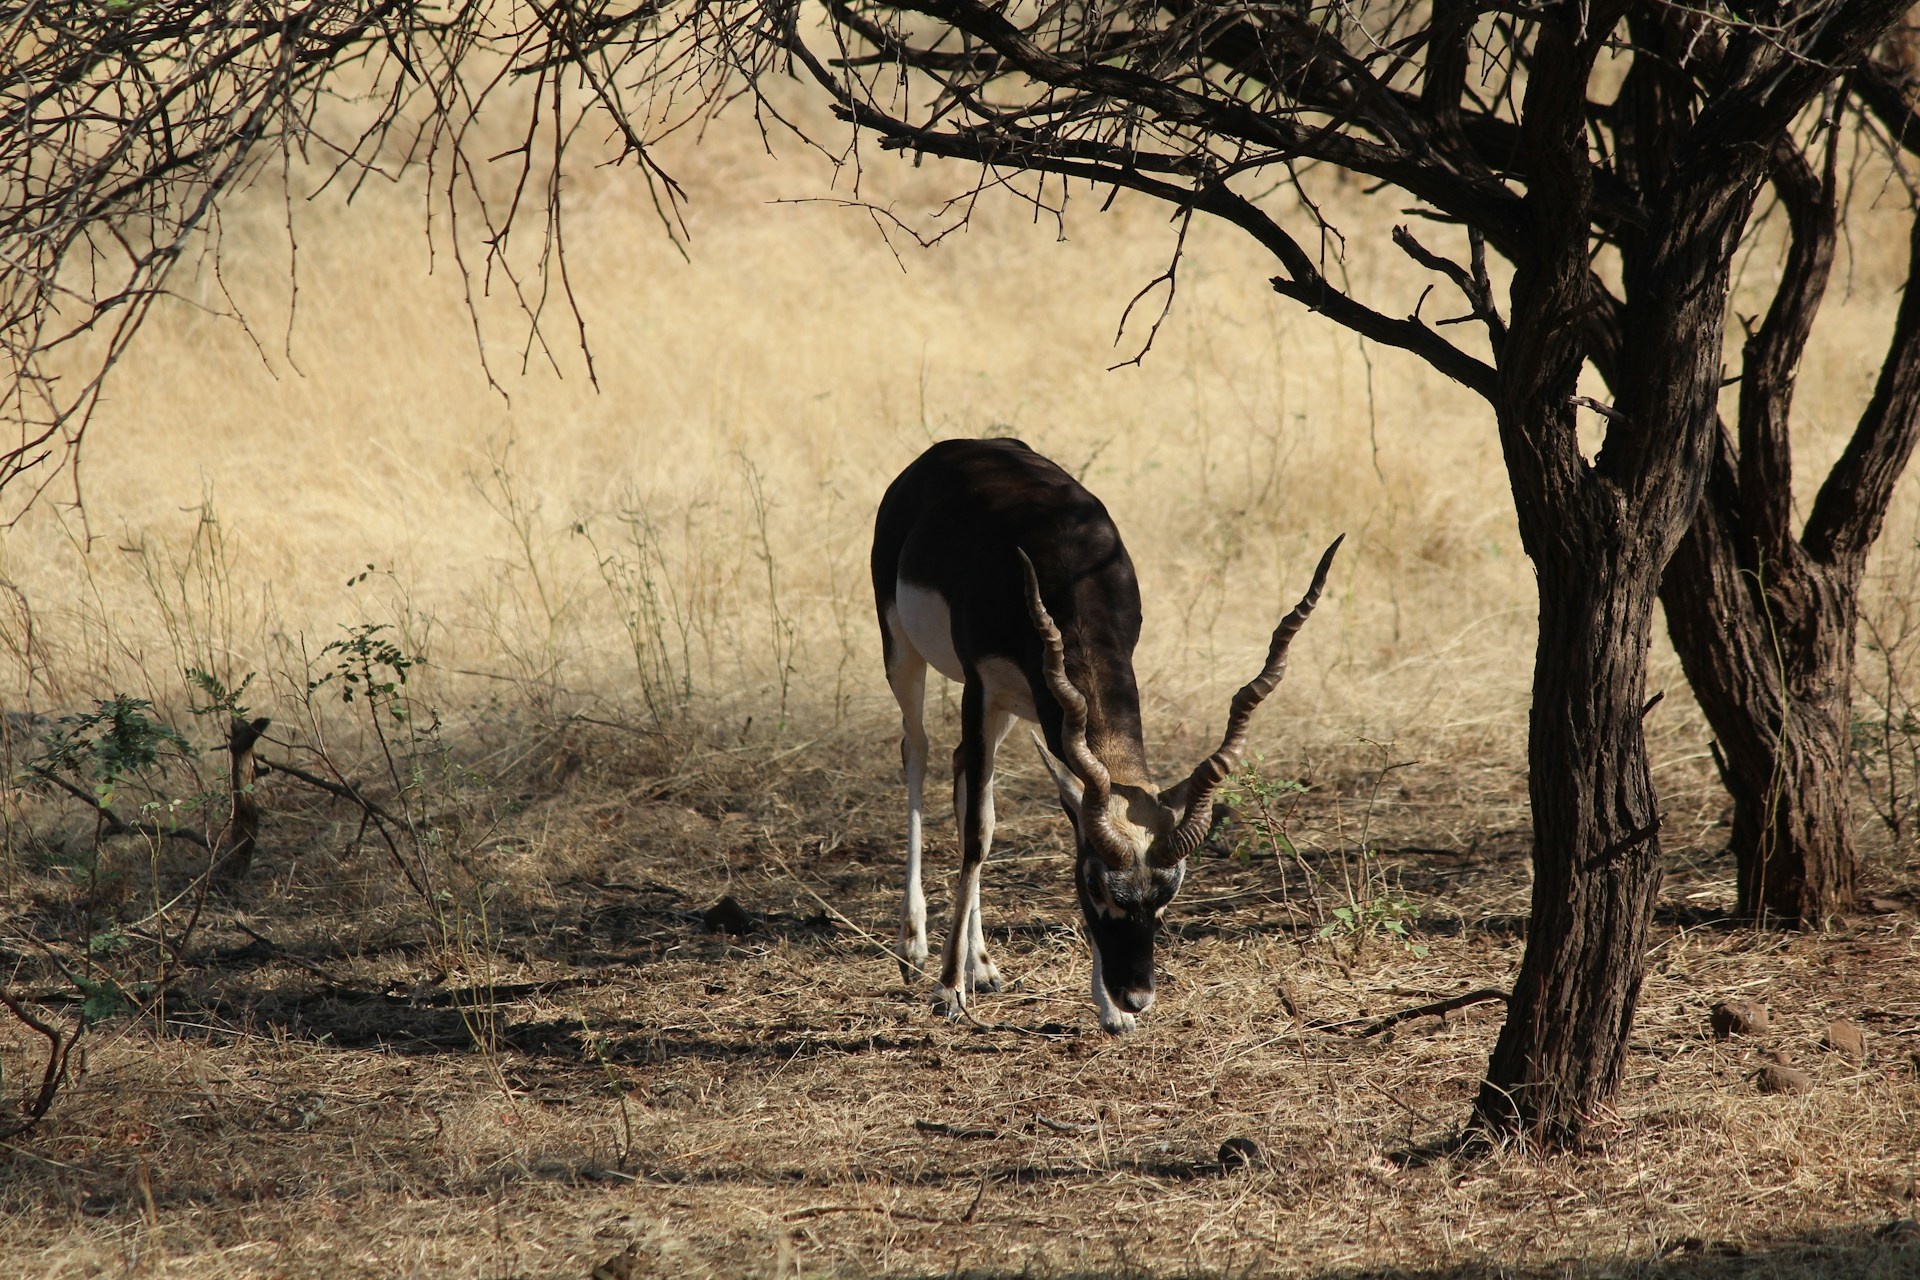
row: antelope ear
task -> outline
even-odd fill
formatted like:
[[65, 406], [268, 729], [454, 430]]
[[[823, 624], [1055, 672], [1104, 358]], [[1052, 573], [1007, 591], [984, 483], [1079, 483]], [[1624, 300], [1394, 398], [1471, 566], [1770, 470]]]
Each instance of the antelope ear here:
[[1056, 786], [1062, 807], [1078, 831], [1080, 824], [1082, 787], [1078, 780], [1065, 771], [1048, 750], [1038, 734], [1033, 733], [1032, 738], [1043, 765]]

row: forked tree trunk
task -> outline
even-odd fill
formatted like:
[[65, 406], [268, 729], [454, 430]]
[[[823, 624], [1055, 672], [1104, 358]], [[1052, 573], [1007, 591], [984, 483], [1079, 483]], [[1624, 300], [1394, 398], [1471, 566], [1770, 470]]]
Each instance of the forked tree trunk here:
[[[1736, 443], [1721, 429], [1709, 487], [1662, 588], [1669, 627], [1689, 680], [1718, 740], [1722, 772], [1734, 805], [1731, 845], [1738, 868], [1738, 910], [1763, 923], [1817, 925], [1852, 906], [1857, 875], [1847, 784], [1859, 587], [1893, 492], [1920, 437], [1920, 219], [1910, 230], [1907, 284], [1875, 389], [1796, 538], [1794, 531], [1788, 421], [1794, 375], [1826, 281], [1835, 239], [1835, 154], [1830, 151], [1822, 179], [1788, 157], [1777, 160], [1774, 183], [1788, 209], [1793, 233], [1782, 283], [1765, 322], [1746, 343]], [[1906, 119], [1903, 100], [1876, 107], [1894, 120]]]
[[[1760, 921], [1815, 926], [1852, 906], [1858, 862], [1852, 839], [1847, 781], [1859, 585], [1896, 485], [1920, 439], [1920, 219], [1910, 231], [1907, 284], [1875, 390], [1795, 537], [1787, 427], [1793, 379], [1826, 279], [1835, 234], [1834, 159], [1831, 152], [1823, 180], [1790, 163], [1776, 169], [1775, 185], [1788, 209], [1794, 233], [1782, 282], [1766, 321], [1746, 344], [1737, 446], [1720, 430], [1711, 479], [1693, 525], [1674, 557], [1662, 590], [1675, 647], [1719, 744], [1723, 776], [1734, 804], [1731, 846], [1738, 868], [1738, 910]], [[1906, 106], [1897, 99], [1878, 108], [1899, 121]]]
[[1731, 472], [1722, 464], [1691, 530], [1671, 561], [1661, 592], [1670, 631], [1686, 675], [1717, 741], [1716, 758], [1733, 805], [1730, 846], [1737, 864], [1737, 912], [1760, 923], [1815, 926], [1852, 906], [1857, 871], [1847, 784], [1851, 733], [1851, 697], [1861, 564], [1851, 558], [1839, 564], [1817, 561], [1794, 542], [1776, 562], [1753, 565], [1754, 554], [1740, 555], [1726, 488]]
[[[1738, 869], [1738, 912], [1761, 923], [1816, 924], [1851, 905], [1856, 869], [1846, 783], [1857, 593], [1865, 558], [1851, 537], [1821, 543], [1818, 552], [1794, 536], [1789, 425], [1795, 377], [1830, 275], [1838, 229], [1836, 138], [1830, 136], [1824, 163], [1818, 172], [1798, 149], [1776, 144], [1769, 177], [1788, 215], [1790, 235], [1782, 276], [1763, 323], [1750, 329], [1744, 348], [1737, 418], [1731, 431], [1714, 421], [1716, 450], [1707, 489], [1661, 586], [1671, 635], [1697, 700], [1717, 737], [1716, 759], [1733, 805], [1731, 845]], [[1867, 512], [1849, 504], [1848, 527]]]

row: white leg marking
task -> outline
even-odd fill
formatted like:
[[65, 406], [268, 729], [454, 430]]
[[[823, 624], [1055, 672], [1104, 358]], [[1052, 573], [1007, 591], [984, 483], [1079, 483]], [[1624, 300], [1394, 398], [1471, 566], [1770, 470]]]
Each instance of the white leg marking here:
[[977, 905], [980, 864], [966, 865], [967, 834], [969, 830], [968, 778], [961, 760], [963, 747], [954, 752], [953, 797], [962, 866], [954, 887], [953, 913], [946, 937], [933, 1002], [934, 1011], [956, 1020], [964, 1015], [971, 989], [968, 979], [972, 968], [972, 939], [970, 918]]
[[[968, 973], [968, 986], [974, 990], [997, 992], [1001, 989], [1001, 977], [997, 966], [988, 954], [984, 935], [979, 895], [982, 875], [976, 875], [970, 887]], [[991, 710], [986, 715], [985, 740], [986, 778], [983, 797], [982, 828], [983, 866], [995, 832], [996, 818], [994, 802], [995, 763], [999, 747], [1014, 725], [1015, 716], [1005, 711]]]
[[[1012, 727], [1014, 716], [990, 705], [982, 714], [983, 776], [981, 812], [976, 816], [969, 813], [969, 779], [960, 763], [961, 753], [957, 751], [954, 784], [955, 812], [962, 845], [962, 870], [955, 888], [954, 913], [942, 962], [940, 981], [936, 991], [936, 1006], [954, 1018], [961, 1015], [975, 989], [998, 990], [998, 971], [986, 953], [980, 918], [980, 881], [994, 831], [993, 770], [998, 746]], [[964, 855], [970, 822], [978, 821], [979, 859], [969, 866]]]
[[977, 926], [979, 870], [977, 865], [970, 875], [963, 872], [962, 881], [955, 884], [955, 913], [947, 938], [940, 976], [934, 996], [934, 1010], [956, 1020], [963, 1016], [974, 987], [973, 978], [976, 963], [973, 941]]
[[1136, 1026], [1136, 1016], [1122, 1009], [1112, 1001], [1103, 979], [1103, 964], [1100, 947], [1089, 937], [1092, 954], [1092, 996], [1102, 1030], [1110, 1034], [1121, 1034], [1133, 1031]]
[[929, 951], [926, 927], [926, 904], [922, 879], [922, 838], [923, 790], [925, 766], [925, 746], [924, 739], [916, 760], [910, 752], [907, 765], [909, 805], [906, 874], [901, 908], [897, 949], [901, 960], [903, 980], [909, 981], [924, 971]]
[[996, 992], [1001, 991], [1001, 978], [997, 966], [988, 954], [984, 937], [979, 897], [981, 877], [976, 875], [973, 881], [969, 911], [969, 929], [968, 984], [972, 989]]
[[928, 953], [925, 900], [922, 881], [924, 788], [929, 746], [924, 727], [924, 696], [927, 665], [899, 625], [897, 612], [890, 611], [888, 620], [895, 659], [887, 676], [903, 716], [902, 757], [908, 796], [906, 873], [897, 941], [903, 981], [909, 982], [924, 970]]

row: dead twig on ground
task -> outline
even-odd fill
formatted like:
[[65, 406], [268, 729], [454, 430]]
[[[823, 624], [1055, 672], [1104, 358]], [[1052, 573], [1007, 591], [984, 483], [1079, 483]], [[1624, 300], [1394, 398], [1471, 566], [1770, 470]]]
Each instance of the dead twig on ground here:
[[48, 1045], [48, 1054], [38, 1087], [31, 1101], [23, 1105], [20, 1119], [0, 1128], [0, 1141], [9, 1140], [30, 1130], [47, 1115], [66, 1077], [69, 1058], [79, 1033], [70, 1035], [33, 1014], [10, 993], [0, 991], [0, 1000], [19, 1022], [46, 1040]]
[[1318, 1031], [1334, 1031], [1359, 1025], [1365, 1029], [1355, 1033], [1359, 1039], [1374, 1036], [1402, 1022], [1426, 1016], [1443, 1016], [1447, 1013], [1476, 1004], [1496, 1000], [1504, 1002], [1510, 997], [1507, 992], [1491, 988], [1483, 988], [1466, 994], [1396, 1012], [1377, 1019], [1358, 1018], [1329, 1022], [1310, 1024], [1308, 1029]]
[[181, 839], [205, 849], [211, 849], [211, 842], [205, 834], [191, 828], [164, 826], [158, 823], [131, 823], [122, 818], [99, 799], [56, 773], [37, 764], [27, 763], [26, 769], [37, 778], [53, 785], [89, 807], [99, 816], [109, 836], [139, 835], [154, 839], [163, 838]]
[[965, 1140], [995, 1138], [1001, 1136], [1000, 1131], [991, 1128], [959, 1126], [916, 1118], [913, 1127], [919, 1132]]

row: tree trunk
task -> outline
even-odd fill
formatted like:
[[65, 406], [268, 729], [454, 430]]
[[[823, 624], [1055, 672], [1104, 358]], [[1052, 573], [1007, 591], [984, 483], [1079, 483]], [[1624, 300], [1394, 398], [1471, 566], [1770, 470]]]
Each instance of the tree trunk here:
[[1577, 522], [1580, 541], [1535, 553], [1541, 604], [1529, 756], [1535, 846], [1532, 909], [1527, 948], [1475, 1111], [1478, 1126], [1556, 1146], [1574, 1140], [1618, 1085], [1640, 984], [1648, 925], [1660, 882], [1657, 808], [1642, 730], [1646, 661], [1660, 566], [1618, 513], [1611, 519]]
[[1787, 421], [1793, 378], [1824, 282], [1833, 244], [1834, 164], [1830, 156], [1824, 183], [1786, 166], [1774, 175], [1794, 225], [1786, 272], [1766, 322], [1747, 344], [1736, 449], [1722, 429], [1708, 489], [1661, 588], [1672, 636], [1693, 689], [1719, 742], [1722, 775], [1735, 805], [1731, 844], [1738, 868], [1738, 910], [1761, 921], [1815, 925], [1851, 907], [1858, 867], [1851, 828], [1847, 779], [1859, 585], [1895, 487], [1920, 437], [1920, 219], [1910, 229], [1908, 277], [1879, 379], [1849, 442], [1819, 490], [1800, 537], [1793, 537]]
[[1475, 1111], [1476, 1129], [1559, 1147], [1576, 1142], [1620, 1082], [1659, 882], [1660, 821], [1642, 727], [1653, 613], [1666, 564], [1692, 520], [1714, 460], [1714, 425], [1730, 264], [1755, 191], [1753, 159], [1712, 149], [1678, 159], [1661, 152], [1644, 158], [1662, 170], [1648, 235], [1625, 246], [1618, 346], [1604, 357], [1618, 376], [1604, 444], [1591, 459], [1580, 452], [1575, 405], [1579, 371], [1593, 353], [1583, 327], [1593, 293], [1587, 234], [1585, 117], [1559, 100], [1568, 76], [1547, 76], [1565, 33], [1546, 23], [1525, 103], [1529, 211], [1543, 252], [1516, 265], [1495, 405], [1523, 545], [1535, 568], [1540, 607], [1529, 746], [1534, 884], [1527, 946]]
[[1724, 454], [1695, 522], [1671, 562], [1661, 589], [1669, 630], [1692, 689], [1717, 739], [1716, 758], [1733, 804], [1731, 845], [1738, 871], [1737, 911], [1760, 923], [1814, 926], [1852, 906], [1857, 869], [1847, 786], [1859, 566], [1818, 561], [1793, 541], [1773, 563], [1760, 563], [1752, 539], [1744, 539]]

